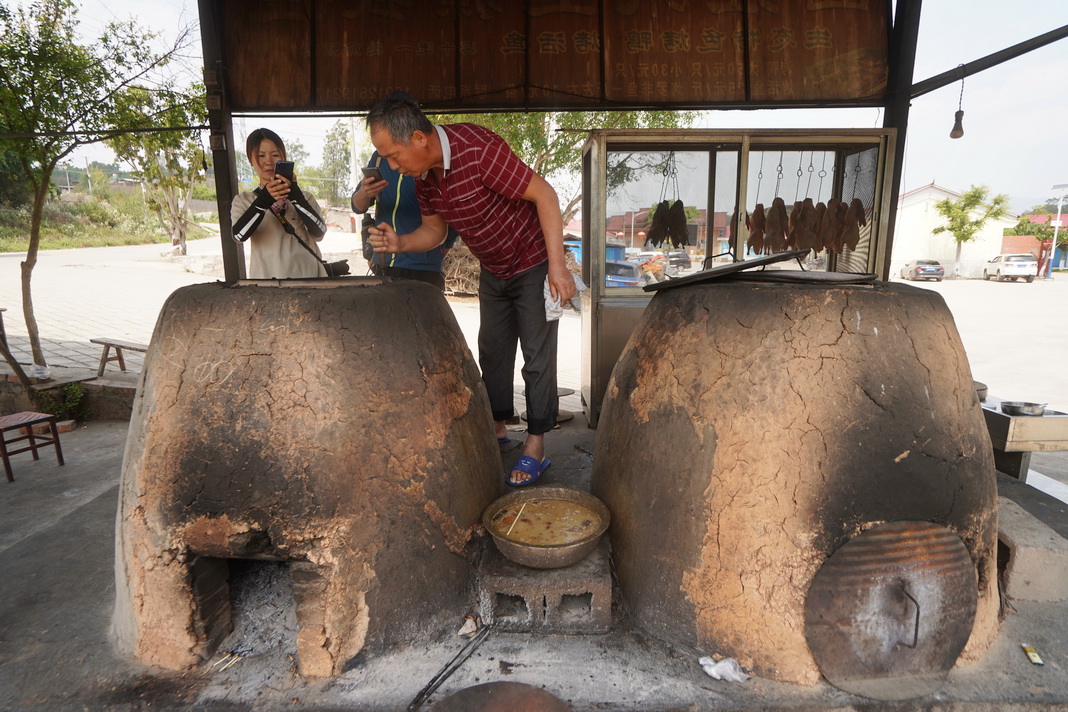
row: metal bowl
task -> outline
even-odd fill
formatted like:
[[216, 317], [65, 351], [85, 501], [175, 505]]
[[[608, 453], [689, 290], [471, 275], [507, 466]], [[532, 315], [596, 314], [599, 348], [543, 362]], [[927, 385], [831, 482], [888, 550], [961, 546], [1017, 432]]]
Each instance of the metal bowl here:
[[[516, 563], [533, 568], [548, 569], [565, 567], [579, 562], [596, 548], [600, 539], [610, 524], [610, 512], [603, 502], [587, 492], [561, 487], [533, 487], [507, 494], [491, 503], [482, 516], [482, 522], [502, 554]], [[599, 520], [593, 532], [580, 540], [560, 545], [536, 545], [518, 541], [497, 533], [491, 525], [492, 520], [503, 510], [516, 507], [533, 500], [560, 500], [577, 503], [593, 511]]]
[[978, 396], [980, 402], [985, 402], [988, 392], [988, 388], [986, 384], [978, 381], [973, 381], [974, 386]]
[[1011, 401], [1002, 401], [1000, 405], [1002, 411], [1006, 414], [1020, 416], [1040, 416], [1044, 414], [1046, 405], [1045, 403], [1019, 402]]

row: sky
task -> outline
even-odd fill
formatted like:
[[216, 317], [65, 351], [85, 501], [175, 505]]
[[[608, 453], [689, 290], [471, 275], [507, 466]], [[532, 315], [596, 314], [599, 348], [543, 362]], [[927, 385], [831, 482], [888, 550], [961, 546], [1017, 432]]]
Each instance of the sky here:
[[[1055, 196], [1054, 184], [1068, 184], [1068, 38], [964, 79], [963, 103], [965, 136], [955, 140], [948, 137], [962, 92], [959, 81], [913, 100], [904, 159], [903, 192], [932, 183], [960, 193], [975, 185], [986, 185], [992, 192], [1009, 194], [1011, 208], [1018, 213]], [[923, 5], [914, 79], [915, 83], [1068, 24], [1068, 0], [1019, 0], [1008, 4], [1000, 0], [928, 0]], [[703, 128], [874, 128], [882, 125], [882, 109], [790, 109], [706, 112], [696, 125]], [[108, 20], [134, 18], [141, 26], [166, 35], [178, 27], [197, 20], [197, 0], [106, 0], [85, 0], [79, 3], [82, 33], [88, 38], [98, 37]], [[321, 160], [323, 138], [338, 117], [322, 118], [235, 118], [235, 135], [239, 137], [260, 125], [270, 126], [286, 138], [299, 138], [315, 164]], [[75, 156], [76, 162], [114, 159], [105, 147], [89, 147]]]

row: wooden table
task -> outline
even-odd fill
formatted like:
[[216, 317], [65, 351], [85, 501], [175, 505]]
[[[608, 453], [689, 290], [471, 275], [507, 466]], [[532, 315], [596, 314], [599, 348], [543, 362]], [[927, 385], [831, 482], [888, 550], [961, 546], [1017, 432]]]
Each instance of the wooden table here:
[[[32, 450], [33, 460], [40, 460], [38, 449], [54, 444], [59, 466], [65, 465], [54, 415], [26, 411], [0, 417], [0, 454], [2, 458], [6, 477], [9, 483], [14, 481], [13, 473], [10, 462], [10, 456]], [[33, 426], [42, 423], [48, 423], [51, 436], [34, 434]], [[8, 440], [6, 433], [10, 431], [19, 431], [25, 428], [25, 434]], [[28, 441], [28, 446], [12, 450], [8, 449], [9, 444]]]
[[1012, 416], [1001, 411], [1000, 406], [1003, 399], [989, 395], [981, 405], [993, 446], [996, 469], [1025, 482], [1032, 452], [1044, 452], [1068, 450], [1068, 413], [1046, 409], [1043, 416]]

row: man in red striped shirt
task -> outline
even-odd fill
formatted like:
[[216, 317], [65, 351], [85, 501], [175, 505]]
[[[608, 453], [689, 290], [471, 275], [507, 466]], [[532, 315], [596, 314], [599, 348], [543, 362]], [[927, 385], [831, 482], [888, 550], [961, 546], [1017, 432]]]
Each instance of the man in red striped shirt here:
[[545, 456], [544, 434], [555, 426], [558, 407], [556, 360], [558, 322], [545, 320], [544, 285], [563, 304], [575, 294], [575, 281], [565, 266], [561, 215], [555, 190], [516, 156], [501, 138], [487, 128], [471, 124], [433, 126], [408, 93], [396, 92], [374, 106], [366, 119], [374, 146], [396, 171], [415, 178], [422, 217], [421, 226], [400, 236], [385, 222], [369, 230], [375, 252], [421, 252], [439, 245], [446, 237], [446, 226], [455, 228], [482, 266], [479, 291], [480, 302], [479, 361], [492, 408], [496, 435], [501, 443], [507, 439], [506, 420], [514, 416], [512, 382], [517, 345], [523, 348], [528, 431], [522, 454], [507, 482], [515, 487], [535, 482], [549, 463]]

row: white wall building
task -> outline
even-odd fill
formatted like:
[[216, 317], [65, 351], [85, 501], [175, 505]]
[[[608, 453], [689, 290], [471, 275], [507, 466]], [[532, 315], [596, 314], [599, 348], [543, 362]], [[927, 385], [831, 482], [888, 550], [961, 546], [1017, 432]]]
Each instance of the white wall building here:
[[[932, 183], [899, 196], [897, 219], [891, 259], [890, 278], [899, 278], [901, 269], [907, 262], [917, 259], [935, 259], [945, 267], [947, 277], [953, 274], [957, 243], [950, 232], [932, 233], [935, 228], [947, 223], [934, 207], [936, 203], [946, 198], [957, 201], [962, 195], [943, 188]], [[961, 277], [981, 278], [984, 264], [1002, 251], [1003, 230], [1016, 226], [1018, 215], [1007, 213], [1000, 218], [989, 220], [981, 229], [975, 239], [962, 245], [960, 263]]]

